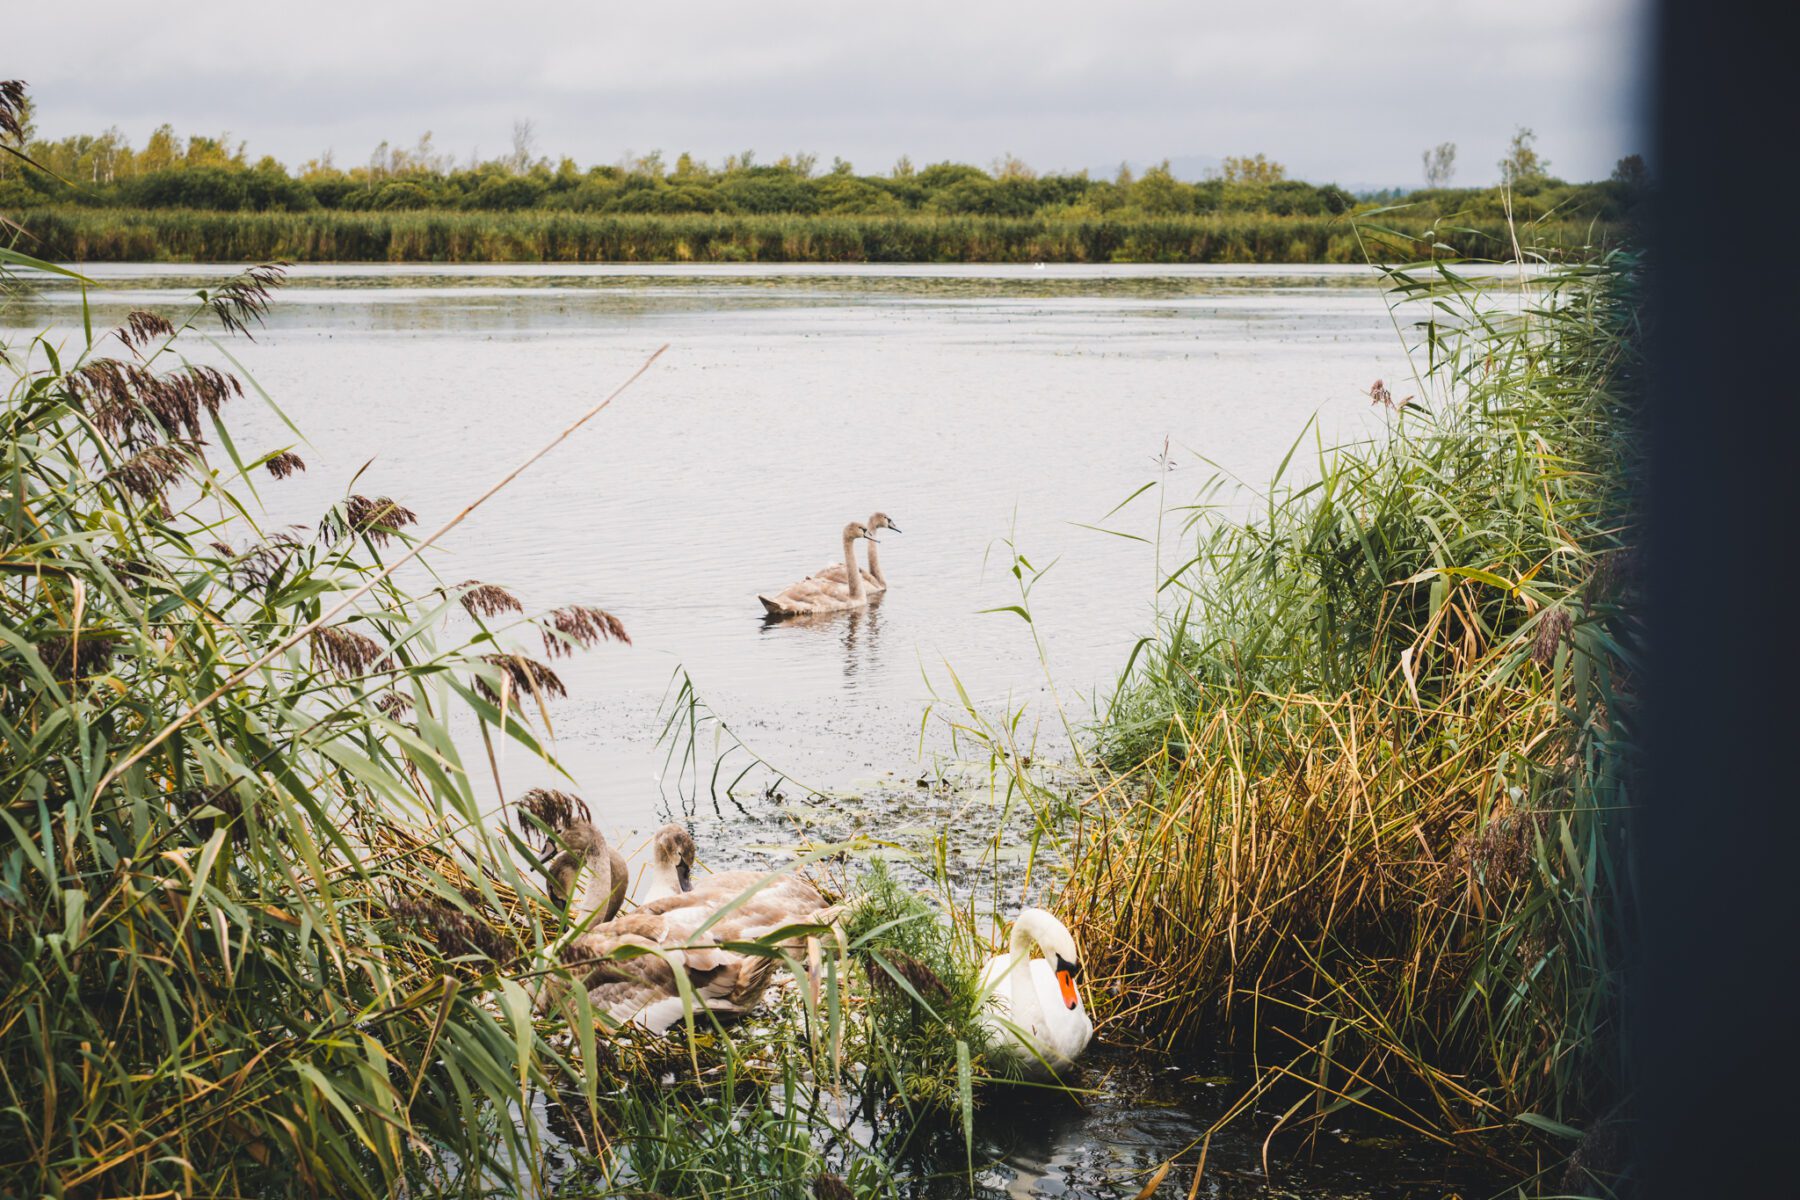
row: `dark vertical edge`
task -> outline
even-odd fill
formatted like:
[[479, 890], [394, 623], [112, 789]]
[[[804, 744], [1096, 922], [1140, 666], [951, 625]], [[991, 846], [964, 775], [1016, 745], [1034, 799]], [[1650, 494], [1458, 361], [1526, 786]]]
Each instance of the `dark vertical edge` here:
[[1800, 651], [1800, 516], [1795, 503], [1800, 470], [1800, 401], [1794, 349], [1800, 341], [1800, 261], [1795, 230], [1796, 66], [1779, 6], [1700, 0], [1661, 0], [1654, 10], [1654, 175], [1659, 184], [1651, 243], [1649, 665], [1646, 759], [1633, 826], [1644, 927], [1630, 981], [1629, 1032], [1639, 1111], [1639, 1192], [1653, 1197], [1762, 1196], [1799, 1190], [1790, 1146], [1800, 1110], [1795, 1048], [1800, 995], [1788, 989], [1800, 947], [1794, 897], [1800, 885]]

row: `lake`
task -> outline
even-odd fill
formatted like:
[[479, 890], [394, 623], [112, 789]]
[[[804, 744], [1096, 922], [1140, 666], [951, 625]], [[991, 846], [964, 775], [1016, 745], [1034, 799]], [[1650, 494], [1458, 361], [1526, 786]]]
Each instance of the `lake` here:
[[[672, 792], [657, 745], [658, 709], [678, 669], [746, 745], [794, 778], [821, 789], [855, 788], [920, 767], [922, 711], [957, 676], [978, 704], [1043, 712], [1046, 674], [1026, 622], [997, 608], [1021, 603], [1009, 543], [1045, 574], [1030, 599], [1053, 678], [1072, 717], [1090, 711], [1153, 622], [1158, 488], [1108, 517], [1135, 490], [1164, 476], [1168, 506], [1186, 505], [1216, 468], [1260, 484], [1312, 422], [1327, 443], [1382, 428], [1362, 389], [1408, 369], [1372, 271], [1352, 268], [1092, 267], [460, 267], [297, 266], [254, 346], [233, 350], [305, 435], [306, 474], [260, 485], [273, 521], [309, 524], [348, 489], [398, 498], [433, 529], [624, 379], [660, 344], [669, 351], [620, 401], [450, 534], [437, 563], [443, 577], [504, 583], [532, 607], [591, 602], [619, 615], [634, 639], [557, 665], [572, 694], [554, 710], [560, 757], [613, 833], [658, 822]], [[757, 599], [838, 559], [841, 526], [885, 510], [903, 532], [881, 535], [889, 593], [868, 613], [768, 624]], [[97, 328], [136, 306], [170, 311], [225, 269], [161, 265], [98, 267]], [[9, 330], [78, 325], [77, 292], [45, 287], [10, 307]], [[248, 454], [296, 439], [254, 400], [234, 414], [234, 435]], [[1180, 513], [1165, 519], [1165, 568], [1181, 563]], [[510, 792], [545, 778], [515, 760], [505, 777]], [[928, 727], [923, 756], [947, 753], [946, 739]]]

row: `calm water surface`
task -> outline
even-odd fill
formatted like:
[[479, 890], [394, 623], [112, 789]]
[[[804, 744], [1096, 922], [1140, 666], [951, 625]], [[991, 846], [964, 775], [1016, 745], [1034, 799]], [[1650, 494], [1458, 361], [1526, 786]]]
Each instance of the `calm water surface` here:
[[[1024, 731], [1041, 725], [1048, 751], [1063, 743], [1031, 628], [1014, 613], [981, 611], [1020, 603], [1011, 545], [1043, 574], [1029, 597], [1057, 691], [1075, 718], [1091, 710], [1153, 619], [1158, 489], [1111, 511], [1139, 487], [1165, 477], [1167, 504], [1185, 504], [1215, 470], [1266, 481], [1310, 422], [1326, 443], [1380, 432], [1364, 388], [1409, 374], [1392, 321], [1368, 270], [1195, 267], [296, 267], [256, 345], [231, 348], [304, 433], [305, 475], [260, 485], [274, 522], [308, 523], [347, 490], [397, 497], [433, 529], [668, 344], [661, 361], [609, 410], [452, 533], [437, 561], [443, 577], [505, 583], [534, 608], [580, 601], [616, 612], [634, 639], [557, 665], [572, 695], [554, 707], [557, 752], [610, 834], [628, 845], [684, 803], [658, 742], [659, 709], [680, 671], [739, 739], [797, 781], [866, 800], [862, 816], [879, 825], [887, 797], [954, 753], [941, 722], [921, 717], [959, 681], [985, 712], [1025, 711]], [[1134, 1194], [1123, 1175], [1150, 1167], [1203, 1130], [1211, 1102], [1194, 1087], [1149, 1089], [1141, 1080], [1044, 1119], [986, 1125], [989, 1194]], [[766, 623], [756, 599], [831, 562], [842, 526], [880, 509], [902, 528], [880, 547], [891, 591], [870, 611], [802, 622]], [[227, 272], [192, 265], [99, 267], [97, 326], [140, 306], [174, 312], [186, 294]], [[1412, 1162], [1388, 1179], [1363, 1157], [1289, 1195], [1413, 1194], [1435, 1171]], [[779, 824], [778, 802], [752, 791], [702, 830], [717, 859]], [[79, 294], [53, 286], [28, 292], [3, 311], [6, 331], [79, 328]], [[273, 415], [245, 401], [232, 427], [241, 450], [257, 454], [295, 442]], [[1263, 1188], [1255, 1146], [1221, 1147], [1212, 1195]], [[502, 766], [509, 794], [551, 777], [516, 750]], [[1165, 521], [1165, 566], [1182, 561], [1178, 513]]]
[[[921, 756], [920, 713], [955, 673], [978, 702], [996, 708], [1041, 700], [1046, 678], [1026, 624], [1013, 614], [980, 611], [1020, 602], [1008, 542], [1046, 574], [1030, 596], [1053, 676], [1073, 710], [1107, 687], [1152, 619], [1153, 547], [1083, 527], [1097, 525], [1149, 539], [1157, 526], [1154, 490], [1108, 519], [1115, 505], [1159, 474], [1158, 458], [1169, 444], [1168, 503], [1188, 502], [1216, 465], [1252, 482], [1267, 479], [1311, 418], [1328, 441], [1380, 428], [1361, 389], [1407, 370], [1389, 316], [1367, 270], [1188, 267], [359, 267], [296, 267], [256, 345], [232, 349], [305, 434], [306, 474], [262, 487], [273, 521], [308, 523], [348, 489], [394, 496], [434, 528], [668, 343], [664, 358], [611, 409], [468, 520], [443, 543], [442, 575], [505, 583], [534, 608], [581, 600], [616, 612], [635, 640], [559, 666], [573, 696], [555, 710], [558, 752], [589, 798], [621, 833], [655, 821], [672, 788], [660, 778], [656, 712], [676, 670], [685, 670], [712, 710], [761, 755], [810, 785], [839, 789], [914, 770]], [[835, 559], [842, 526], [881, 509], [902, 528], [880, 547], [892, 591], [868, 613], [768, 625], [756, 600]], [[102, 267], [97, 328], [137, 306], [169, 310], [222, 271], [190, 266]], [[6, 311], [8, 330], [77, 325], [76, 293], [47, 288]], [[295, 437], [255, 402], [243, 403], [233, 430], [246, 453], [289, 445]], [[515, 762], [507, 787], [539, 781]], [[1182, 561], [1171, 519], [1168, 563]], [[946, 744], [927, 730], [926, 758]]]

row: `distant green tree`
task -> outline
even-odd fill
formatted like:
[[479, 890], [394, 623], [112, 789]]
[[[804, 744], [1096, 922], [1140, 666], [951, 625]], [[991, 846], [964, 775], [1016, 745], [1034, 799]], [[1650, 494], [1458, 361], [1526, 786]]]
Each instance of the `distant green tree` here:
[[374, 189], [368, 207], [383, 210], [430, 208], [436, 201], [436, 197], [418, 182], [409, 180], [391, 180]]
[[1447, 141], [1423, 152], [1422, 156], [1424, 176], [1427, 187], [1433, 189], [1447, 187], [1454, 177], [1457, 147], [1454, 142]]
[[814, 189], [820, 211], [830, 213], [862, 214], [899, 212], [905, 210], [905, 204], [892, 193], [877, 183], [834, 172], [819, 182]]
[[1231, 156], [1224, 159], [1219, 170], [1220, 177], [1228, 184], [1270, 185], [1286, 179], [1287, 172], [1283, 164], [1269, 160], [1263, 153], [1252, 156]]
[[995, 182], [984, 174], [978, 172], [959, 179], [952, 183], [933, 192], [930, 204], [941, 212], [952, 214], [993, 214], [997, 201]]
[[1524, 183], [1542, 181], [1548, 174], [1549, 162], [1540, 155], [1535, 147], [1537, 135], [1530, 127], [1519, 126], [1512, 138], [1506, 155], [1498, 163], [1502, 186], [1517, 187]]
[[929, 192], [937, 192], [963, 180], [976, 179], [991, 181], [979, 167], [947, 161], [930, 165], [919, 171], [913, 178]]
[[817, 200], [811, 188], [790, 169], [775, 166], [750, 168], [730, 174], [719, 185], [718, 191], [739, 210], [750, 213], [816, 212]]
[[1168, 215], [1194, 211], [1194, 193], [1192, 188], [1176, 179], [1171, 172], [1169, 160], [1165, 159], [1158, 165], [1150, 168], [1129, 187], [1129, 204], [1140, 212], [1150, 215]]
[[481, 180], [472, 193], [463, 197], [463, 206], [469, 209], [503, 211], [532, 208], [548, 189], [546, 182], [528, 175], [490, 175]]
[[1012, 179], [1032, 180], [1037, 177], [1036, 171], [1009, 151], [994, 161], [990, 174], [996, 181]]

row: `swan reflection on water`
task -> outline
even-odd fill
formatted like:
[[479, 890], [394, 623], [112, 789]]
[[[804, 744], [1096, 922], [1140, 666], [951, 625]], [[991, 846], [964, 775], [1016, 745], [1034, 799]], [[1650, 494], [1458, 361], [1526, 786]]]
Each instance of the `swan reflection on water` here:
[[864, 607], [830, 612], [784, 615], [771, 613], [762, 617], [760, 633], [766, 635], [778, 633], [837, 640], [844, 655], [844, 676], [853, 680], [865, 665], [873, 671], [878, 663], [877, 649], [880, 627], [879, 609], [885, 594], [877, 593], [870, 597]]

